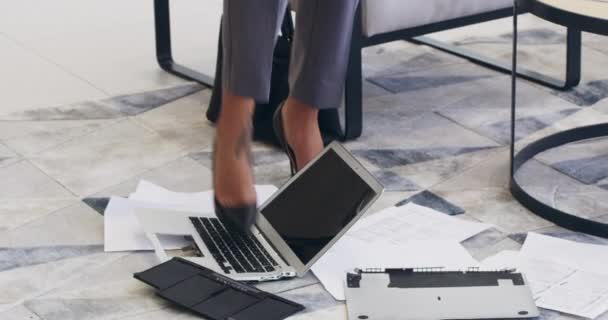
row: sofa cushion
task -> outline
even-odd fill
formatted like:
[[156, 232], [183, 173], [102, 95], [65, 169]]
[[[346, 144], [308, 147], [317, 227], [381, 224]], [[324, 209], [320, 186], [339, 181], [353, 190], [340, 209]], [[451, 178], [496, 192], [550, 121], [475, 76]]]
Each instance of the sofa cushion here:
[[419, 26], [477, 14], [512, 7], [514, 0], [362, 0], [362, 5], [363, 32], [367, 37], [379, 34]]

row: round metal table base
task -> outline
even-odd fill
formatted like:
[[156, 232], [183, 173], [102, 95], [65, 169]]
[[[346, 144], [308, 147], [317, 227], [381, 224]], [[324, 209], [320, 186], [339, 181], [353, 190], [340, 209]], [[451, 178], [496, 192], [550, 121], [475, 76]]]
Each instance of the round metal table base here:
[[515, 178], [517, 172], [526, 162], [544, 151], [570, 143], [595, 138], [604, 137], [608, 137], [608, 124], [599, 124], [576, 128], [564, 131], [545, 137], [534, 142], [524, 148], [513, 157], [513, 171], [510, 181], [510, 190], [513, 197], [517, 200], [525, 207], [537, 215], [560, 226], [571, 230], [585, 233], [605, 238], [608, 238], [608, 224], [583, 218], [560, 210], [550, 206], [540, 201], [524, 190], [517, 182]]

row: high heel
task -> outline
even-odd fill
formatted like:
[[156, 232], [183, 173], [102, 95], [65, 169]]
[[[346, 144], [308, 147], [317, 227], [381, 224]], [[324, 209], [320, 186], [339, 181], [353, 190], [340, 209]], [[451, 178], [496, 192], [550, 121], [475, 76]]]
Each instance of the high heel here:
[[[249, 204], [245, 204], [233, 207], [223, 206], [214, 194], [214, 207], [216, 215], [223, 223], [247, 234], [251, 234], [251, 226], [255, 223], [257, 212], [257, 200]], [[216, 146], [214, 145], [213, 159], [212, 164], [214, 179], [215, 181], [215, 152]]]
[[216, 215], [223, 223], [236, 228], [246, 233], [251, 233], [251, 228], [255, 221], [257, 213], [257, 204], [248, 204], [237, 207], [226, 207], [221, 204], [218, 199], [214, 197], [214, 203]]
[[276, 110], [273, 116], [273, 128], [276, 136], [282, 148], [288, 157], [290, 162], [291, 176], [295, 175], [297, 171], [297, 165], [295, 155], [293, 151], [289, 145], [286, 138], [283, 123], [282, 110], [284, 106], [285, 102], [283, 102]]

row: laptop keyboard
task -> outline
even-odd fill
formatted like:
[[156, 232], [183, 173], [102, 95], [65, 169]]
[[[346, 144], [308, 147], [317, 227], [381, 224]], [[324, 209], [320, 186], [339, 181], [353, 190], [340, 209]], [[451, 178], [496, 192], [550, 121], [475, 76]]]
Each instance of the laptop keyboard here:
[[227, 225], [224, 225], [218, 218], [194, 217], [189, 218], [212, 256], [220, 266], [224, 273], [228, 274], [233, 270], [237, 273], [259, 273], [275, 271], [278, 264], [261, 244], [257, 238], [243, 233]]

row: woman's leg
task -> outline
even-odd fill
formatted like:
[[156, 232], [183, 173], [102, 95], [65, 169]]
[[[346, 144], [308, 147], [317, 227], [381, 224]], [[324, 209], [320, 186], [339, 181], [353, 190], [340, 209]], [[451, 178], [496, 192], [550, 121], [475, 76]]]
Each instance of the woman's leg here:
[[338, 108], [342, 100], [344, 83], [348, 61], [354, 16], [357, 8], [358, 0], [296, 0], [294, 8], [296, 12], [296, 23], [290, 70], [290, 95], [283, 110], [283, 116], [286, 138], [296, 157], [297, 167], [301, 168], [319, 153], [323, 147], [317, 119], [319, 109], [328, 108]]
[[286, 0], [224, 0], [223, 33], [223, 83], [222, 106], [217, 125], [214, 155], [214, 185], [215, 195], [220, 204], [230, 207], [255, 203], [256, 198], [250, 160], [250, 145], [252, 130], [251, 118], [256, 101], [265, 102], [269, 97], [273, 53], [277, 32], [286, 8]]

